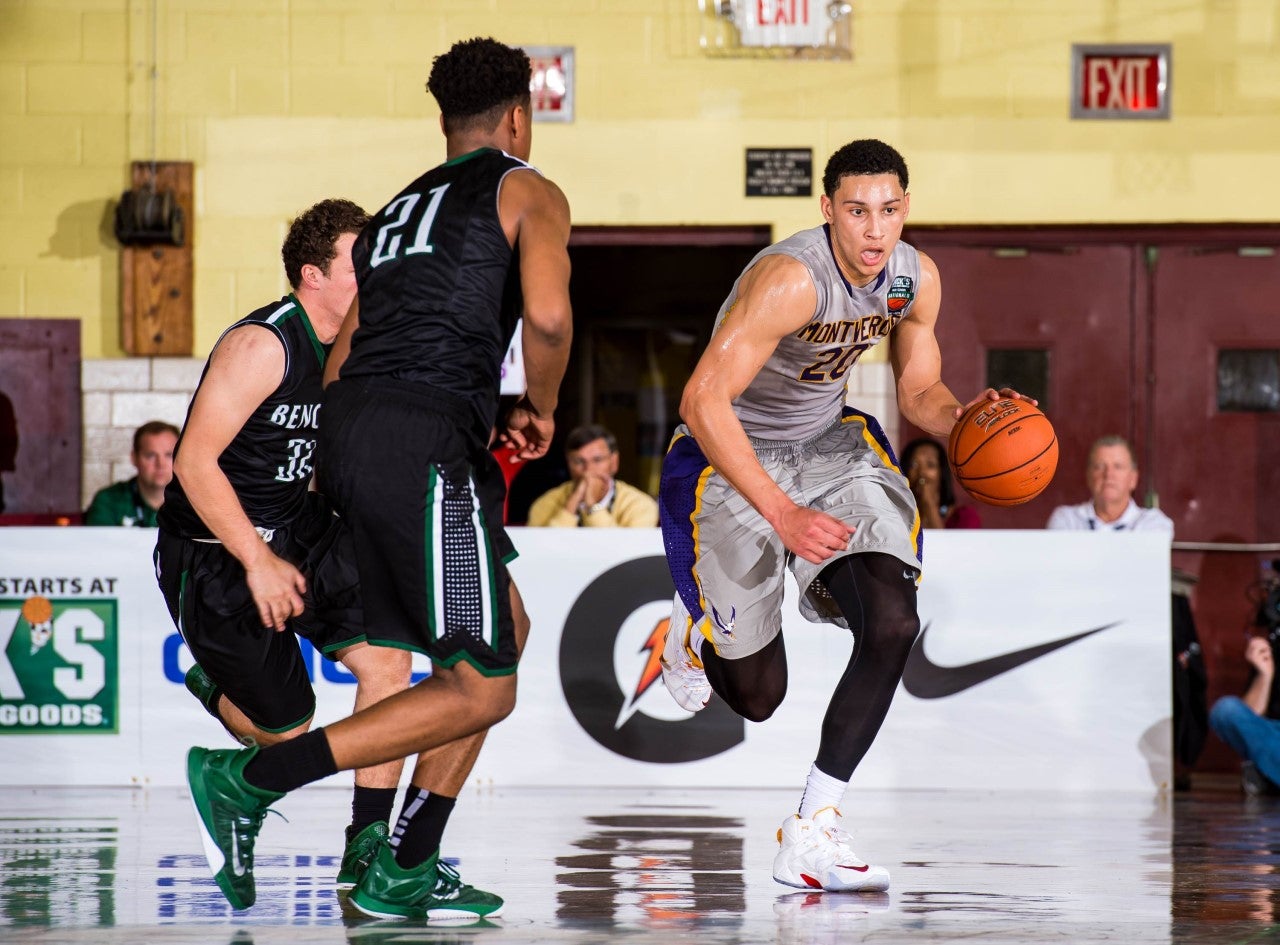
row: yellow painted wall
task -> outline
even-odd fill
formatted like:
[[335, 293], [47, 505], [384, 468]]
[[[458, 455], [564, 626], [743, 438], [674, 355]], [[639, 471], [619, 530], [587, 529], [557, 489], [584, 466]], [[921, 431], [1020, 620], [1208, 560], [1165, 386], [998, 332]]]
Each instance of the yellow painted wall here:
[[[533, 161], [565, 188], [578, 224], [768, 223], [779, 237], [817, 221], [817, 198], [743, 198], [743, 166], [746, 147], [813, 147], [817, 174], [828, 152], [853, 137], [880, 136], [902, 149], [912, 169], [913, 221], [932, 224], [1280, 221], [1280, 13], [1274, 0], [854, 0], [852, 61], [810, 62], [710, 57], [699, 42], [709, 27], [695, 0], [0, 0], [0, 316], [81, 317], [85, 357], [119, 356], [119, 257], [108, 219], [135, 159], [190, 160], [196, 164], [195, 354], [205, 355], [225, 324], [285, 291], [277, 253], [290, 216], [320, 198], [344, 195], [374, 209], [443, 153], [433, 103], [423, 88], [431, 59], [456, 39], [489, 34], [509, 43], [574, 46], [577, 58], [576, 121], [537, 125]], [[1088, 122], [1068, 119], [1072, 42], [1172, 43], [1172, 121]]]

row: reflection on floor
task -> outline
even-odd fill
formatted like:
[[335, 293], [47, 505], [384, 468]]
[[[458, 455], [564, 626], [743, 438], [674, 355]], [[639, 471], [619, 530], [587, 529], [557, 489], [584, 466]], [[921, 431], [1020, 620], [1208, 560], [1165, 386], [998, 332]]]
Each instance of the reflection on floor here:
[[795, 792], [752, 790], [468, 790], [446, 836], [446, 853], [460, 857], [464, 879], [507, 897], [505, 917], [468, 926], [372, 921], [353, 915], [333, 886], [350, 799], [345, 789], [309, 788], [278, 805], [288, 822], [269, 817], [258, 844], [258, 903], [245, 913], [232, 912], [207, 873], [188, 800], [182, 790], [0, 788], [0, 941], [22, 943], [216, 943], [220, 945], [468, 943], [580, 942], [817, 943], [1045, 942], [1200, 943], [1280, 941], [1280, 798], [1248, 798], [1223, 790], [1159, 796], [1006, 792], [850, 792], [844, 813], [862, 855], [889, 868], [894, 882], [888, 894], [866, 896], [807, 893], [774, 884], [770, 874], [776, 827], [796, 800]]

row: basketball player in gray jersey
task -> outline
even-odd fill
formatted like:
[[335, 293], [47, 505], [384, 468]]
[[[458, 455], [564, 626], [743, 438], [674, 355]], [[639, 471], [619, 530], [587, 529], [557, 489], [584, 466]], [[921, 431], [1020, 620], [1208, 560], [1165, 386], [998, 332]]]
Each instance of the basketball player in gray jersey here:
[[[916, 502], [876, 419], [846, 406], [847, 375], [865, 351], [888, 338], [900, 412], [917, 427], [945, 438], [965, 408], [940, 380], [941, 361], [934, 329], [940, 306], [940, 282], [935, 263], [899, 239], [909, 206], [907, 166], [898, 151], [877, 140], [858, 140], [835, 151], [824, 169], [823, 224], [768, 247], [746, 266], [722, 307], [712, 339], [683, 392], [680, 426], [665, 457], [660, 490], [661, 526], [676, 593], [662, 660], [664, 683], [686, 711], [702, 709], [713, 691], [744, 718], [759, 722], [769, 717], [785, 696], [788, 671], [780, 620], [786, 569], [795, 576], [804, 617], [853, 630], [854, 648], [823, 720], [819, 748], [797, 811], [781, 824], [774, 879], [799, 888], [838, 891], [883, 891], [889, 886], [888, 870], [862, 862], [853, 852], [836, 806], [884, 720], [920, 626], [915, 597], [922, 553]], [[970, 402], [1019, 394], [987, 390]]]

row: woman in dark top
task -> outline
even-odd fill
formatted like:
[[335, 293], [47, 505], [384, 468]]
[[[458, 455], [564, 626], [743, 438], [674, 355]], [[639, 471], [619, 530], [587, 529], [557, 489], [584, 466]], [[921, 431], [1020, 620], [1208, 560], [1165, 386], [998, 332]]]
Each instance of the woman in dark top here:
[[976, 510], [968, 506], [957, 505], [951, 475], [944, 447], [930, 438], [919, 438], [908, 443], [901, 456], [900, 467], [907, 478], [917, 503], [923, 528], [981, 528], [981, 520]]

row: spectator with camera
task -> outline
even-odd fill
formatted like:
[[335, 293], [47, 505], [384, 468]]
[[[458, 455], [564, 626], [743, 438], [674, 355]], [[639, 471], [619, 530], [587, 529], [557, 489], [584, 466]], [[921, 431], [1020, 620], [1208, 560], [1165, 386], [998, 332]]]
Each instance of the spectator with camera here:
[[[1275, 686], [1275, 667], [1280, 651], [1280, 575], [1264, 581], [1264, 598], [1259, 609], [1256, 632], [1248, 632], [1243, 656], [1251, 669], [1251, 678], [1242, 696], [1225, 696], [1216, 701], [1209, 714], [1210, 728], [1242, 758], [1241, 784], [1246, 795], [1280, 793], [1280, 687]], [[1272, 561], [1272, 575], [1280, 574], [1280, 561]]]

